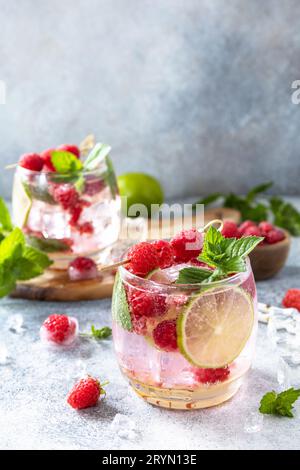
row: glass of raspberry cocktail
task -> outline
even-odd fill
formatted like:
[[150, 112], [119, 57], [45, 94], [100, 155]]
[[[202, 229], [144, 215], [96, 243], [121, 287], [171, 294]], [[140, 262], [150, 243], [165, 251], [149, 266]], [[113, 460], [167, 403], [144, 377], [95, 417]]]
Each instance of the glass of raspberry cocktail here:
[[[118, 238], [120, 225], [120, 201], [114, 171], [109, 157], [105, 151], [101, 153], [102, 145], [98, 143], [91, 153], [93, 158], [86, 157], [87, 165], [81, 161], [79, 149], [76, 156], [67, 150], [49, 150], [40, 155], [30, 154], [22, 156], [16, 170], [13, 193], [13, 212], [15, 223], [22, 228], [27, 235], [28, 241], [36, 247], [48, 252], [55, 262], [55, 268], [65, 268], [72, 259], [82, 255], [97, 259], [102, 250], [115, 242]], [[54, 158], [55, 167], [51, 159]]]
[[[115, 284], [112, 309], [113, 313], [113, 333], [115, 349], [120, 368], [135, 391], [149, 403], [163, 407], [182, 409], [202, 408], [216, 405], [227, 400], [235, 394], [251, 364], [255, 341], [257, 323], [256, 304], [256, 287], [249, 260], [246, 256], [250, 250], [250, 244], [257, 244], [262, 239], [250, 236], [246, 242], [239, 242], [235, 239], [225, 239], [220, 235], [219, 245], [215, 244], [218, 253], [227, 246], [237, 244], [230, 256], [224, 254], [222, 274], [220, 264], [212, 267], [213, 262], [207, 254], [207, 245], [203, 245], [203, 235], [191, 230], [180, 233], [170, 241], [143, 242], [132, 248], [126, 255], [127, 264], [119, 268]], [[190, 250], [186, 249], [188, 239], [201, 245]], [[241, 255], [238, 266], [235, 252], [244, 253], [244, 260]], [[218, 233], [214, 228], [209, 235]], [[227, 256], [227, 270], [224, 263]]]

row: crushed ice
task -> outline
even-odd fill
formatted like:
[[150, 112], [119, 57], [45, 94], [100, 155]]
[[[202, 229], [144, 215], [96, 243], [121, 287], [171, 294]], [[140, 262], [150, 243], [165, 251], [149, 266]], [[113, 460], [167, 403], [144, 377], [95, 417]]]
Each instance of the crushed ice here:
[[132, 420], [127, 416], [123, 414], [117, 413], [114, 418], [111, 424], [111, 428], [117, 435], [119, 437], [122, 439], [126, 439], [131, 441], [135, 441], [138, 437], [138, 433], [135, 422]]
[[10, 316], [7, 321], [7, 327], [10, 332], [17, 334], [23, 334], [25, 330], [24, 325], [24, 320], [22, 315], [20, 314], [14, 314]]
[[261, 431], [263, 427], [263, 422], [264, 416], [260, 413], [257, 411], [253, 411], [247, 416], [244, 425], [244, 432], [249, 433], [256, 433]]
[[0, 366], [4, 366], [8, 364], [9, 364], [10, 360], [9, 352], [5, 344], [4, 343], [0, 343]]

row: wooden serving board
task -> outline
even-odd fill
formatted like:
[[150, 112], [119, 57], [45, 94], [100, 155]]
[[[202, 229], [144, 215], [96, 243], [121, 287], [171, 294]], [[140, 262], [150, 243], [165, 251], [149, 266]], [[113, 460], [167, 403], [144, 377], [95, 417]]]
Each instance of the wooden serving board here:
[[[57, 301], [66, 301], [95, 300], [110, 297], [112, 293], [114, 278], [114, 273], [110, 272], [100, 275], [98, 279], [79, 281], [70, 281], [67, 272], [63, 270], [49, 269], [41, 276], [32, 280], [18, 283], [16, 290], [10, 295], [15, 298], [22, 298], [34, 300]], [[168, 238], [182, 229], [182, 219], [175, 219], [167, 226], [160, 221], [151, 221], [151, 226], [146, 227], [146, 238], [148, 233], [152, 239], [161, 238]], [[223, 219], [230, 218], [238, 223], [240, 219], [240, 215], [238, 211], [231, 209], [221, 208], [205, 210], [204, 219], [205, 224], [214, 219]], [[195, 218], [191, 215], [190, 218], [185, 218], [185, 227], [191, 227], [195, 225]]]

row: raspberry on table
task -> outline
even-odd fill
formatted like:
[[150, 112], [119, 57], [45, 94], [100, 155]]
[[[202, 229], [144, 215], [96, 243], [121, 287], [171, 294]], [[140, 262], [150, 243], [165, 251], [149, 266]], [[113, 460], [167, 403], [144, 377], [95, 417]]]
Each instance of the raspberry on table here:
[[160, 316], [164, 314], [166, 310], [166, 296], [156, 293], [148, 291], [144, 291], [130, 286], [127, 290], [127, 298], [129, 305], [130, 310], [132, 314], [136, 317], [155, 317]]
[[291, 288], [293, 289], [290, 289], [286, 292], [284, 297], [282, 301], [282, 305], [287, 308], [294, 308], [298, 310], [300, 313], [300, 289], [295, 288]]
[[202, 249], [203, 243], [203, 235], [195, 229], [191, 229], [182, 231], [173, 237], [170, 243], [174, 251], [175, 261], [178, 262], [185, 262], [197, 257]]
[[75, 209], [73, 208], [78, 207], [79, 197], [78, 193], [74, 187], [68, 184], [59, 184], [61, 185], [56, 185], [53, 190], [53, 196], [56, 202], [57, 202], [66, 210]]
[[70, 152], [78, 158], [80, 158], [80, 150], [78, 147], [78, 146], [71, 144], [63, 144], [58, 147], [57, 150], [62, 151]]
[[194, 376], [196, 380], [197, 381], [201, 383], [212, 383], [221, 382], [226, 380], [230, 373], [230, 370], [228, 366], [227, 367], [214, 369], [207, 369], [199, 368], [194, 370]]
[[239, 232], [237, 224], [233, 221], [229, 220], [225, 220], [223, 223], [223, 227], [221, 232], [224, 237], [227, 238], [239, 238], [240, 236], [240, 232]]
[[52, 314], [46, 319], [41, 327], [40, 331], [40, 335], [42, 340], [52, 342], [61, 345], [68, 345], [72, 343], [75, 339], [78, 333], [78, 323], [76, 319], [63, 314]]
[[98, 272], [96, 263], [90, 258], [86, 257], [77, 257], [69, 264], [68, 268], [68, 272], [69, 278], [73, 281], [83, 280], [96, 278], [98, 276]]
[[56, 151], [55, 150], [54, 148], [49, 148], [51, 149], [44, 150], [41, 154], [41, 158], [43, 159], [44, 163], [44, 170], [50, 171], [51, 172], [55, 172], [56, 170], [51, 160], [52, 152]]
[[165, 320], [158, 324], [153, 331], [153, 338], [156, 345], [161, 349], [168, 352], [174, 352], [178, 350], [177, 342], [177, 338], [176, 321], [172, 320]]
[[72, 408], [77, 409], [82, 409], [94, 406], [96, 405], [99, 399], [101, 392], [101, 387], [100, 382], [96, 379], [89, 376], [81, 379], [73, 386], [67, 397], [67, 402]]
[[155, 248], [157, 252], [159, 261], [159, 267], [162, 269], [170, 267], [173, 264], [174, 260], [174, 253], [173, 249], [171, 245], [168, 241], [164, 240], [157, 240], [153, 242], [152, 243], [152, 244]]
[[41, 156], [35, 153], [22, 154], [19, 160], [19, 166], [29, 170], [39, 172], [43, 169], [44, 163], [44, 161]]
[[279, 242], [285, 239], [285, 234], [282, 230], [275, 228], [265, 234], [265, 241], [269, 244], [274, 244]]
[[159, 257], [155, 248], [151, 243], [147, 242], [142, 242], [136, 245], [135, 245], [129, 249], [126, 257], [131, 261], [126, 264], [126, 268], [132, 273], [138, 276], [144, 277], [150, 272], [155, 269], [159, 267]]

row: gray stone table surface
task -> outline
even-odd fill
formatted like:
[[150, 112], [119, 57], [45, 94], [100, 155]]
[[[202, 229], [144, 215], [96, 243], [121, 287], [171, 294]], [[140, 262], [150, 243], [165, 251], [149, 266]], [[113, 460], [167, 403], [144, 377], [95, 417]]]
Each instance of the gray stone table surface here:
[[[70, 303], [33, 302], [6, 298], [0, 301], [0, 356], [4, 345], [9, 349], [10, 362], [0, 366], [0, 449], [7, 449], [298, 449], [300, 445], [300, 408], [296, 405], [295, 419], [265, 416], [260, 432], [246, 433], [245, 425], [252, 415], [256, 421], [259, 402], [262, 395], [273, 388], [278, 390], [276, 366], [273, 352], [266, 335], [266, 325], [259, 324], [256, 355], [253, 366], [239, 392], [234, 398], [220, 406], [204, 410], [190, 411], [176, 411], [156, 408], [144, 402], [132, 392], [119, 371], [111, 340], [97, 343], [93, 341], [81, 340], [78, 346], [67, 352], [47, 350], [39, 342], [39, 328], [42, 322], [52, 312], [62, 312], [75, 316], [79, 319], [81, 330], [87, 330], [92, 323], [97, 326], [110, 324], [111, 300]], [[278, 276], [271, 280], [258, 283], [259, 301], [279, 305], [286, 289], [300, 286], [300, 240], [295, 238], [287, 265]], [[107, 387], [107, 396], [97, 407], [78, 412], [72, 409], [66, 403], [65, 396], [76, 379], [85, 371], [111, 382]], [[20, 335], [8, 330], [8, 322], [16, 313], [24, 316], [24, 330]], [[125, 430], [112, 423], [116, 415], [121, 413], [123, 421], [127, 419]]]

